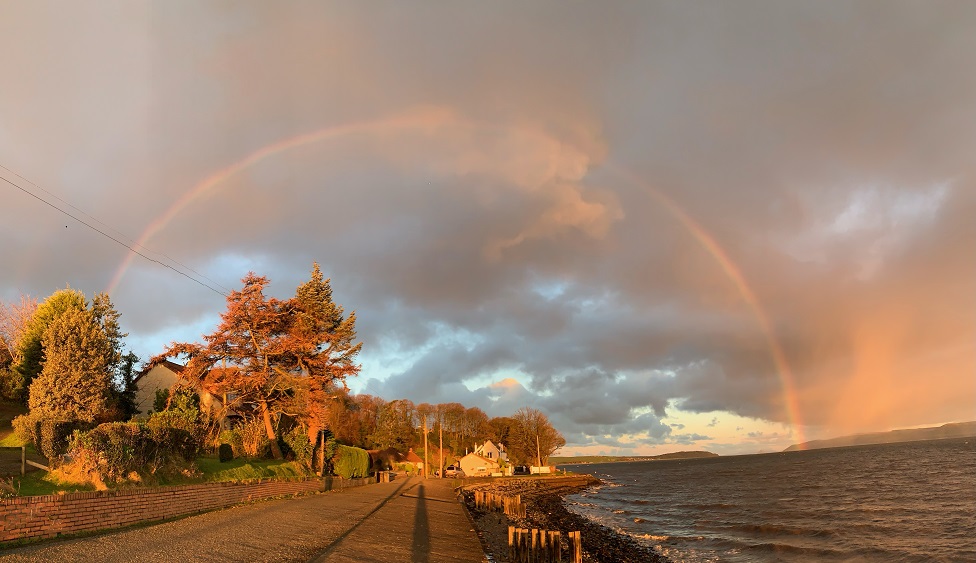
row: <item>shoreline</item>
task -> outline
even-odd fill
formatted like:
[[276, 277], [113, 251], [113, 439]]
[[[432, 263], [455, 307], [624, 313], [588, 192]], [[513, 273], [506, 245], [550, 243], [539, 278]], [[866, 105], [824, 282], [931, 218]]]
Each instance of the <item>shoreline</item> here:
[[[564, 497], [601, 483], [600, 479], [587, 475], [574, 475], [565, 477], [501, 478], [466, 480], [460, 490], [461, 496], [481, 540], [486, 553], [492, 561], [499, 562], [508, 561], [508, 526], [554, 530], [560, 531], [565, 540], [569, 531], [580, 530], [583, 547], [583, 561], [606, 563], [668, 562], [669, 560], [652, 548], [641, 544], [635, 539], [569, 511], [564, 505]], [[476, 490], [505, 495], [521, 495], [522, 501], [526, 506], [526, 518], [511, 518], [500, 512], [478, 510], [474, 505], [473, 494]]]

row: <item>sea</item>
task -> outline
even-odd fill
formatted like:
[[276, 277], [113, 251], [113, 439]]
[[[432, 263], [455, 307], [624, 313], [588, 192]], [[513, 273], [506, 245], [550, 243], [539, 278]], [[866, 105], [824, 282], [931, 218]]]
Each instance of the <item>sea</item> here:
[[590, 473], [605, 483], [565, 499], [570, 510], [639, 540], [676, 562], [941, 562], [976, 562], [976, 438], [953, 439], [738, 456], [560, 466], [578, 473]]

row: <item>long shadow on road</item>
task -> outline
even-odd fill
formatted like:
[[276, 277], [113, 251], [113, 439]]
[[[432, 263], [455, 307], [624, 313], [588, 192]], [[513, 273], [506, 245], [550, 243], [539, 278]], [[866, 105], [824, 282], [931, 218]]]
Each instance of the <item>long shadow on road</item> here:
[[374, 508], [366, 514], [353, 526], [344, 532], [334, 540], [313, 559], [313, 561], [323, 561], [349, 536], [368, 520], [371, 516], [377, 512], [393, 499], [397, 497], [408, 483], [407, 480], [400, 485], [388, 496]]
[[429, 522], [425, 500], [424, 484], [420, 484], [418, 488], [416, 511], [412, 542], [412, 563], [428, 563], [430, 555], [430, 533]]

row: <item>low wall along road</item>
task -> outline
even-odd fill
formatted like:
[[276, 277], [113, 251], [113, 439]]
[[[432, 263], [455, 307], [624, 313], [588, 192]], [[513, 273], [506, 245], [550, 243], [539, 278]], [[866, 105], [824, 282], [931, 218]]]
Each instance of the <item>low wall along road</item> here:
[[376, 479], [358, 479], [308, 478], [289, 480], [264, 480], [230, 483], [212, 483], [166, 487], [136, 488], [119, 490], [12, 498], [0, 501], [0, 542], [37, 538], [50, 538], [65, 534], [115, 528], [141, 523], [155, 521], [227, 507], [237, 504], [277, 497], [299, 495], [374, 483]]

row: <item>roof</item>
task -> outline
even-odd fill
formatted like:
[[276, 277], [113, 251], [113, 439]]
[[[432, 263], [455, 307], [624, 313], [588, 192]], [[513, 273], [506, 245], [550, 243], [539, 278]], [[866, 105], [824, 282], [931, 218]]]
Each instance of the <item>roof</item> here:
[[186, 367], [166, 359], [159, 362], [147, 364], [138, 374], [134, 379], [133, 382], [137, 382], [145, 375], [154, 368], [161, 365], [161, 366], [165, 367], [171, 371], [178, 374], [183, 372]]
[[404, 462], [415, 463], [423, 463], [423, 459], [421, 459], [411, 448], [404, 457]]

